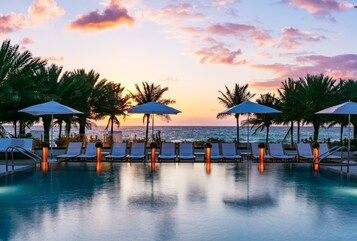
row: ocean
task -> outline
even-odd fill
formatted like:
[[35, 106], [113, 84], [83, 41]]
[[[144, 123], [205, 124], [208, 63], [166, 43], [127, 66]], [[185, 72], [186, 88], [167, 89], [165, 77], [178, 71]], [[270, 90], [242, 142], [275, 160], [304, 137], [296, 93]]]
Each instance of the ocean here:
[[[155, 133], [157, 134], [159, 130], [162, 141], [178, 142], [185, 141], [206, 141], [210, 138], [213, 138], [223, 140], [227, 142], [231, 142], [236, 140], [236, 126], [155, 126]], [[115, 128], [115, 131], [121, 131], [123, 140], [127, 140], [131, 141], [135, 139], [144, 139], [145, 135], [145, 126], [123, 126], [119, 128]], [[331, 128], [320, 127], [319, 139], [320, 143], [329, 140], [333, 142], [339, 141], [340, 135], [340, 127], [329, 127]], [[274, 126], [270, 128], [269, 142], [282, 142], [289, 129], [289, 126]], [[104, 126], [98, 126], [86, 131], [87, 138], [98, 138], [102, 140], [106, 138], [105, 136], [109, 133]], [[249, 140], [251, 142], [265, 142], [266, 130], [254, 134], [254, 129], [250, 129]], [[301, 127], [300, 136], [300, 140], [308, 140], [313, 138], [313, 127], [306, 126]], [[244, 126], [240, 128], [240, 142], [247, 142], [247, 127]], [[41, 126], [34, 126], [27, 130], [27, 132], [39, 133], [43, 130]], [[10, 126], [5, 126], [6, 131], [13, 134], [13, 128]], [[344, 138], [348, 138], [348, 128], [344, 128], [343, 135]], [[78, 128], [72, 128], [71, 135], [78, 134]], [[297, 127], [294, 130], [294, 142], [297, 142]], [[54, 127], [54, 137], [58, 137], [58, 128]], [[290, 143], [290, 135], [286, 138], [285, 142]], [[353, 127], [351, 127], [351, 136], [353, 136]], [[149, 137], [151, 134], [151, 125], [149, 131]]]

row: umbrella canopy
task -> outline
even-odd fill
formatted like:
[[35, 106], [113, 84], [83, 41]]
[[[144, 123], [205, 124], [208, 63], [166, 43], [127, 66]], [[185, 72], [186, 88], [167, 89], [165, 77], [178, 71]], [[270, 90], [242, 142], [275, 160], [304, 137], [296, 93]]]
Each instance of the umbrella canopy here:
[[153, 114], [152, 117], [153, 118], [152, 125], [152, 139], [154, 142], [154, 114], [176, 114], [181, 113], [181, 111], [157, 102], [149, 102], [144, 104], [143, 104], [133, 107], [128, 110], [128, 113], [145, 114]]
[[35, 116], [48, 115], [52, 115], [71, 114], [83, 114], [83, 113], [67, 106], [61, 104], [55, 101], [51, 101], [31, 106], [28, 107], [20, 110], [17, 112], [22, 112], [30, 114]]
[[351, 130], [350, 123], [350, 115], [353, 114], [357, 114], [357, 103], [349, 101], [341, 104], [330, 107], [317, 112], [314, 114], [343, 114], [348, 115], [348, 164], [349, 166], [350, 154], [350, 134]]
[[83, 114], [82, 112], [61, 104], [55, 101], [49, 101], [44, 103], [31, 106], [28, 107], [20, 110], [17, 112], [22, 112], [30, 114], [35, 116], [50, 115], [52, 116], [51, 121], [51, 134], [50, 143], [51, 151], [51, 155], [52, 157], [53, 137], [53, 115], [75, 114]]
[[228, 109], [218, 114], [248, 114], [247, 120], [248, 126], [248, 128], [247, 133], [248, 131], [247, 140], [247, 155], [249, 152], [249, 114], [254, 113], [260, 114], [277, 113], [281, 113], [281, 111], [275, 109], [270, 107], [252, 102], [247, 100], [247, 101], [242, 102], [242, 103]]
[[275, 109], [264, 105], [259, 104], [249, 101], [244, 101], [242, 103], [228, 109], [220, 113], [221, 114], [243, 114], [258, 113], [262, 114], [267, 113], [281, 113], [281, 111]]
[[133, 107], [128, 110], [128, 113], [148, 114], [177, 114], [182, 112], [173, 108], [162, 104], [157, 102], [149, 102], [144, 104], [143, 104]]
[[341, 104], [330, 107], [315, 113], [316, 114], [347, 114], [345, 115], [353, 114], [357, 114], [357, 103], [349, 101], [350, 102], [345, 102]]

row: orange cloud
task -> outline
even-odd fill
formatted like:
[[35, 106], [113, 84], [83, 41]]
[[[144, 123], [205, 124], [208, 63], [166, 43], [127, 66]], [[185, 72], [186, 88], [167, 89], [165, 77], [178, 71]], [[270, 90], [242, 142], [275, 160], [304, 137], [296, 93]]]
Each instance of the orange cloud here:
[[32, 44], [34, 42], [33, 39], [29, 38], [30, 37], [26, 37], [20, 40], [20, 44], [26, 45], [27, 44]]
[[281, 30], [281, 35], [282, 35], [281, 39], [277, 42], [277, 47], [281, 47], [289, 49], [292, 49], [300, 45], [304, 42], [318, 42], [324, 39], [325, 39], [325, 37], [321, 35], [314, 34], [302, 31], [296, 28], [286, 27]]
[[0, 14], [0, 35], [17, 31], [23, 29], [26, 25], [26, 16], [22, 14], [17, 14], [12, 12], [11, 14], [5, 15]]
[[69, 29], [74, 30], [81, 30], [85, 31], [98, 30], [114, 27], [125, 23], [130, 25], [134, 23], [134, 19], [129, 15], [127, 9], [121, 6], [119, 0], [111, 0], [108, 5], [102, 13], [98, 11], [93, 11], [86, 14], [80, 16], [69, 24]]
[[59, 7], [55, 0], [35, 0], [32, 5], [28, 8], [28, 13], [29, 17], [35, 20], [41, 20], [51, 18], [56, 18], [64, 14], [65, 12], [63, 8]]

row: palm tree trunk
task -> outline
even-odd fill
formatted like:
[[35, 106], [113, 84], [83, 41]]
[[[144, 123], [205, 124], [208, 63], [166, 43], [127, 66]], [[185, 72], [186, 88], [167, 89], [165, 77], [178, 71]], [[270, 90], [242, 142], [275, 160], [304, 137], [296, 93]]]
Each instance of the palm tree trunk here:
[[316, 143], [318, 141], [319, 129], [319, 125], [320, 127], [318, 120], [316, 119], [313, 120], [314, 134], [313, 139]]
[[268, 145], [269, 135], [269, 126], [267, 126], [266, 129], [266, 138], [265, 145], [267, 146]]
[[25, 135], [25, 125], [23, 121], [20, 121], [19, 124], [20, 124], [19, 127], [19, 135], [24, 137]]
[[239, 145], [239, 139], [240, 135], [239, 128], [239, 115], [236, 115], [236, 124], [237, 128], [236, 133], [236, 137], [237, 139], [236, 140]]
[[343, 126], [341, 123], [340, 130], [340, 144], [342, 147], [343, 143]]
[[290, 134], [291, 143], [291, 147], [293, 147], [293, 133], [294, 123], [295, 122], [291, 121]]
[[297, 121], [297, 143], [300, 143], [300, 121]]
[[49, 136], [50, 128], [50, 123], [49, 123], [47, 118], [45, 118], [47, 119], [43, 118], [43, 122], [44, 134], [44, 142], [49, 143], [49, 138], [50, 140]]
[[79, 123], [80, 127], [79, 125], [79, 129], [80, 141], [82, 141], [83, 143], [85, 136], [85, 130], [86, 122], [86, 118], [80, 118]]
[[148, 143], [148, 134], [149, 128], [150, 118], [150, 114], [147, 114], [146, 117], [147, 118], [146, 129], [145, 141], [145, 145], [149, 144]]
[[13, 121], [14, 129], [14, 136], [17, 137], [17, 121]]

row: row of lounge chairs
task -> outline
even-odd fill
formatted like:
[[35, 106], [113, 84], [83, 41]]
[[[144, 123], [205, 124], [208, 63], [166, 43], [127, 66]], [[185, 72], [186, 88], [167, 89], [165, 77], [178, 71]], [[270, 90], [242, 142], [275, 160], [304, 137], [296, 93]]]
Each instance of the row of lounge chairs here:
[[[158, 157], [159, 161], [170, 160], [190, 160], [195, 161], [196, 157], [194, 151], [193, 143], [178, 143], [178, 151], [175, 143], [162, 143]], [[145, 155], [145, 143], [131, 143], [130, 151], [128, 148], [127, 143], [113, 143], [110, 154], [105, 156], [105, 160], [144, 160], [146, 156]], [[82, 143], [78, 142], [71, 142], [68, 146], [65, 154], [56, 156], [57, 161], [66, 160], [88, 160], [96, 158], [96, 150], [95, 143], [87, 143], [86, 148], [82, 154]], [[234, 161], [242, 161], [242, 156], [238, 154], [236, 144], [234, 143], [212, 143], [211, 152], [211, 160]], [[296, 155], [294, 154], [290, 155], [286, 154], [282, 144], [276, 143], [270, 143], [265, 151], [264, 160], [273, 160], [292, 161], [296, 159]], [[307, 143], [299, 143], [296, 145], [298, 157], [300, 159], [313, 160], [313, 155], [311, 145]], [[325, 158], [332, 159], [340, 158], [341, 157], [329, 154], [328, 148], [327, 144], [320, 144], [320, 152]], [[259, 159], [259, 150], [258, 143], [251, 143], [250, 148], [250, 156], [254, 159]]]
[[[194, 147], [193, 143], [178, 143], [178, 151], [176, 151], [176, 143], [162, 143], [158, 157], [159, 161], [166, 160], [190, 160], [195, 161], [196, 157], [194, 153]], [[122, 160], [126, 159], [131, 160], [145, 160], [145, 143], [132, 143], [129, 152], [127, 147], [127, 143], [113, 143], [110, 154], [105, 156], [105, 160]], [[95, 159], [96, 153], [95, 143], [87, 143], [84, 153], [82, 155], [82, 143], [76, 142], [70, 142], [67, 147], [65, 154], [56, 156], [57, 161], [68, 160], [86, 160]], [[212, 143], [211, 159], [234, 160], [238, 161], [243, 159], [240, 155], [238, 155], [235, 143], [222, 143], [220, 148], [219, 143]]]

